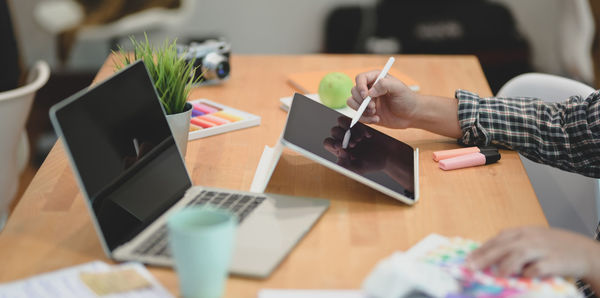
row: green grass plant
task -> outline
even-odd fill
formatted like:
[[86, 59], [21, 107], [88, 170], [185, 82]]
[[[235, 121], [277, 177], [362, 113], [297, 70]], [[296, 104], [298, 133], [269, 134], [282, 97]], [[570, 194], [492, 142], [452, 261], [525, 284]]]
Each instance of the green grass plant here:
[[160, 47], [156, 48], [151, 45], [146, 34], [144, 34], [145, 40], [139, 41], [132, 37], [129, 38], [134, 48], [133, 55], [123, 50], [121, 46], [118, 47], [118, 52], [113, 52], [115, 58], [114, 62], [115, 70], [119, 70], [141, 59], [144, 63], [153, 81], [159, 96], [160, 100], [164, 107], [166, 114], [175, 114], [183, 112], [189, 95], [193, 85], [199, 82], [202, 76], [193, 77], [193, 75], [196, 70], [193, 65], [193, 61], [187, 61], [182, 57], [185, 55], [178, 55], [177, 50], [176, 41], [165, 40], [164, 44]]

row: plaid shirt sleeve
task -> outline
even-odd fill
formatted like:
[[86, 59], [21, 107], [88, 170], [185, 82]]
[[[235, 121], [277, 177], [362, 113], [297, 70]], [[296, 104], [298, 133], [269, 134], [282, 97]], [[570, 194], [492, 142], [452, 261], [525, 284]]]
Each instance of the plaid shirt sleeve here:
[[526, 157], [536, 162], [550, 165], [567, 171], [574, 172], [591, 177], [600, 178], [600, 96], [599, 91], [592, 93], [585, 99], [579, 96], [573, 96], [566, 101], [554, 103], [547, 102], [534, 98], [481, 98], [476, 94], [462, 90], [457, 90], [455, 96], [458, 100], [458, 116], [463, 135], [462, 140], [465, 144], [476, 145], [487, 145], [492, 144], [504, 146], [517, 151]]
[[[550, 103], [534, 98], [481, 98], [476, 94], [462, 90], [457, 90], [455, 96], [458, 100], [458, 116], [463, 135], [462, 140], [465, 144], [476, 145], [485, 145], [494, 144], [504, 146], [517, 151], [533, 161], [546, 164], [590, 177], [600, 178], [600, 90], [593, 93], [584, 99], [579, 96], [573, 96], [564, 102]], [[579, 279], [576, 284], [582, 297], [590, 298], [597, 297], [592, 288]], [[596, 240], [600, 240], [600, 223], [596, 230]]]

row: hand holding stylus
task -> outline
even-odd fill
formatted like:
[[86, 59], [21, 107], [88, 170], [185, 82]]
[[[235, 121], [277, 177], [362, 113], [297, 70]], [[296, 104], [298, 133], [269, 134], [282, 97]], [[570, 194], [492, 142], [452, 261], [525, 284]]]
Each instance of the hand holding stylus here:
[[381, 72], [377, 71], [371, 71], [357, 75], [356, 80], [356, 84], [351, 91], [352, 96], [346, 101], [349, 107], [356, 110], [364, 103], [367, 96], [371, 97], [370, 103], [365, 104], [365, 108], [360, 118], [360, 121], [367, 124], [376, 124], [392, 128], [407, 128], [411, 123], [414, 114], [414, 110], [417, 105], [417, 94], [399, 80], [392, 76], [383, 77], [375, 83]]
[[[361, 117], [368, 105], [371, 100], [371, 96], [367, 96], [359, 107], [356, 114], [352, 119], [350, 126], [351, 129], [358, 121]], [[376, 85], [379, 80], [387, 75], [388, 72], [395, 60], [393, 57], [390, 57], [381, 72], [378, 76], [372, 86]], [[351, 132], [349, 128], [345, 133], [342, 143], [342, 148], [345, 149], [347, 148], [351, 137]]]
[[[352, 120], [350, 127], [351, 128], [356, 124], [361, 117], [368, 105], [371, 100], [371, 96], [367, 96], [359, 107], [356, 114], [355, 115]], [[381, 72], [376, 79], [372, 86], [372, 87], [376, 85], [379, 80], [386, 76], [389, 71], [395, 60], [393, 57], [390, 57]]]

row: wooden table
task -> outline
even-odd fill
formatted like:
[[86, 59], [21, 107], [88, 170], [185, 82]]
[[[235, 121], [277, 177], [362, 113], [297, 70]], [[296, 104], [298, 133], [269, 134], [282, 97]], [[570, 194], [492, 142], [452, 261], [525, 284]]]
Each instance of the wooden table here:
[[[377, 262], [397, 250], [405, 250], [430, 233], [464, 237], [483, 241], [504, 228], [525, 225], [548, 225], [517, 153], [502, 150], [502, 160], [495, 164], [446, 172], [439, 169], [431, 157], [433, 151], [458, 147], [455, 140], [417, 129], [393, 130], [380, 128], [385, 132], [420, 149], [420, 203], [410, 207], [290, 151], [285, 150], [266, 191], [285, 194], [327, 198], [332, 201], [330, 208], [306, 236], [268, 279], [262, 280], [232, 277], [227, 282], [226, 297], [256, 297], [258, 289], [264, 288], [356, 289]], [[206, 98], [262, 116], [260, 126], [192, 141], [188, 145], [186, 162], [194, 183], [207, 186], [248, 190], [264, 146], [274, 145], [284, 126], [286, 113], [279, 108], [279, 97], [291, 95], [295, 90], [286, 82], [286, 74], [301, 71], [331, 70], [364, 67], [382, 67], [388, 58], [384, 56], [347, 55], [250, 56], [234, 55], [231, 60], [232, 78], [223, 85], [202, 87], [194, 90], [190, 99]], [[110, 262], [103, 252], [62, 147], [58, 142], [32, 181], [0, 236], [0, 282], [12, 281], [41, 273], [98, 259]], [[476, 92], [483, 96], [490, 96], [491, 92], [477, 59], [472, 56], [442, 56], [411, 55], [396, 57], [395, 69], [410, 76], [419, 82], [421, 93], [452, 97], [456, 87]], [[179, 294], [175, 272], [169, 269], [150, 268], [151, 272], [174, 294]], [[99, 72], [96, 82], [112, 73], [110, 58]]]

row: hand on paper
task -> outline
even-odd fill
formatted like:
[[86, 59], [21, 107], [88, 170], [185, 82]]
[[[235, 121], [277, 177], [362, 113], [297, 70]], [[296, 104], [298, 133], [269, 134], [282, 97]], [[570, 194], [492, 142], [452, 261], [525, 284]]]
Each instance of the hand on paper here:
[[483, 269], [494, 265], [497, 269], [497, 273], [504, 276], [516, 274], [528, 277], [541, 277], [551, 275], [558, 275], [585, 278], [594, 275], [598, 278], [598, 263], [600, 263], [600, 244], [591, 239], [584, 236], [563, 230], [540, 227], [523, 227], [506, 230], [485, 243], [468, 257], [468, 263], [475, 269]]

